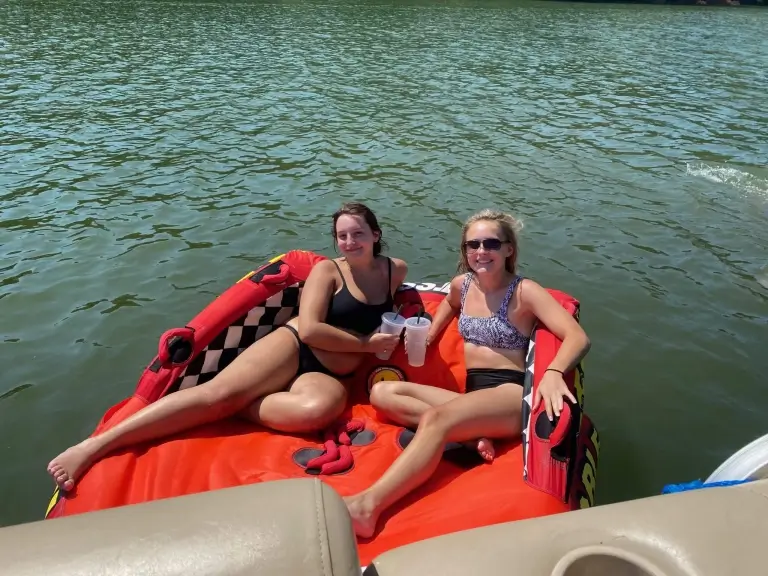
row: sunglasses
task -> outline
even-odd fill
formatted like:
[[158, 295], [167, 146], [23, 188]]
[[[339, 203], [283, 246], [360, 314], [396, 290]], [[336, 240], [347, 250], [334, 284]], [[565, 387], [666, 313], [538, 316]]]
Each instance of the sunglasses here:
[[488, 251], [499, 251], [502, 245], [508, 243], [507, 241], [503, 241], [495, 238], [489, 238], [481, 240], [469, 240], [464, 243], [466, 249], [473, 252], [478, 250], [481, 246]]

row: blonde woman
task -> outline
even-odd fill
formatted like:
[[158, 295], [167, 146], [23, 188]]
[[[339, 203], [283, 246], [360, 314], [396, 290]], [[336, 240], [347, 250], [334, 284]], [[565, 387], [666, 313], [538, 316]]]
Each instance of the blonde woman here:
[[452, 280], [449, 293], [436, 312], [427, 342], [433, 341], [456, 314], [459, 318], [458, 328], [463, 339], [467, 374], [465, 394], [425, 385], [406, 382], [378, 382], [371, 391], [371, 403], [380, 411], [399, 424], [417, 428], [414, 438], [390, 468], [369, 489], [345, 499], [357, 534], [362, 537], [372, 537], [381, 512], [429, 479], [439, 464], [445, 444], [449, 442], [472, 442], [482, 457], [490, 462], [495, 456], [492, 438], [509, 439], [520, 436], [525, 357], [532, 329], [537, 320], [547, 326], [563, 343], [541, 380], [533, 408], [543, 401], [550, 420], [562, 410], [564, 397], [576, 402], [564, 381], [563, 374], [575, 367], [591, 347], [589, 339], [581, 327], [542, 286], [532, 280], [523, 278], [516, 273], [519, 222], [510, 215], [494, 210], [484, 210], [469, 218], [463, 227], [460, 248], [459, 275]]

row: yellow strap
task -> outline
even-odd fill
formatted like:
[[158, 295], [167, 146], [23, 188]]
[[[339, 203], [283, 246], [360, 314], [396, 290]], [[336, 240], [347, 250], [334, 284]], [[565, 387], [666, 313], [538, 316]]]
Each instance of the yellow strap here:
[[58, 501], [60, 496], [60, 491], [59, 487], [57, 487], [54, 492], [49, 502], [45, 515], [47, 517], [50, 513], [53, 508]]
[[[249, 278], [254, 275], [257, 271], [252, 271], [247, 274], [237, 281], [237, 283], [241, 282]], [[268, 264], [274, 263], [286, 255], [283, 253], [269, 260]]]

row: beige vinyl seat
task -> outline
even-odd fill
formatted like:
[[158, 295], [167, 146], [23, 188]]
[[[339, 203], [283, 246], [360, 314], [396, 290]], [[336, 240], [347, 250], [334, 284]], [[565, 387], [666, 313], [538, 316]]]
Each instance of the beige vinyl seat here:
[[[350, 521], [342, 499], [322, 481], [310, 478], [269, 482], [156, 501], [69, 517], [0, 528], [0, 575], [90, 576], [137, 575], [232, 576], [236, 575], [283, 576], [360, 576], [360, 565]], [[768, 534], [768, 479], [741, 485], [653, 497], [451, 534], [398, 548], [380, 555], [366, 569], [365, 576], [731, 576], [768, 574], [768, 565], [762, 553]]]
[[18, 576], [129, 576], [133, 575], [236, 576], [360, 576], [360, 566], [353, 533], [346, 507], [337, 493], [317, 479], [308, 478], [262, 483], [139, 504], [57, 519], [34, 522], [0, 529], [0, 574]]
[[376, 557], [365, 575], [392, 576], [666, 576], [749, 576], [768, 574], [768, 561], [763, 553], [768, 545], [768, 479], [734, 486], [713, 488], [647, 498], [529, 520], [497, 525], [451, 534], [401, 547]]

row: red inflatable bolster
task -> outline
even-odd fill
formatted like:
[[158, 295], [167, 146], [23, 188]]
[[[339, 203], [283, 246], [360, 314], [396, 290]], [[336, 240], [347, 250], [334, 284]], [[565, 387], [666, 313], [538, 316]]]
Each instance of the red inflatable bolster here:
[[[286, 253], [273, 261], [260, 267], [255, 271], [226, 289], [186, 324], [186, 328], [194, 331], [194, 337], [191, 341], [192, 351], [188, 361], [195, 359], [212, 340], [238, 318], [256, 306], [262, 305], [265, 301], [285, 287], [305, 280], [316, 263], [328, 258], [306, 251], [295, 250]], [[158, 355], [145, 369], [141, 375], [134, 394], [148, 403], [152, 403], [167, 393], [169, 389], [186, 368], [187, 362], [168, 365], [169, 352], [164, 344], [167, 340], [164, 335], [160, 340]], [[185, 332], [169, 334], [180, 336]]]
[[[552, 496], [563, 502], [570, 502], [570, 481], [574, 478], [577, 455], [576, 441], [579, 434], [582, 406], [572, 405], [567, 399], [555, 426], [543, 426], [539, 431], [536, 424], [547, 418], [545, 401], [541, 401], [535, 410], [531, 409], [524, 424], [525, 434], [528, 444], [524, 453], [526, 472], [524, 478], [528, 485]], [[540, 324], [535, 329], [535, 345], [532, 388], [524, 390], [535, 398], [546, 370], [562, 345], [561, 341], [546, 325]], [[579, 310], [579, 301], [559, 290], [547, 290], [564, 309], [578, 320]], [[570, 392], [578, 399], [580, 394], [575, 385], [577, 369], [563, 373], [563, 378]]]

